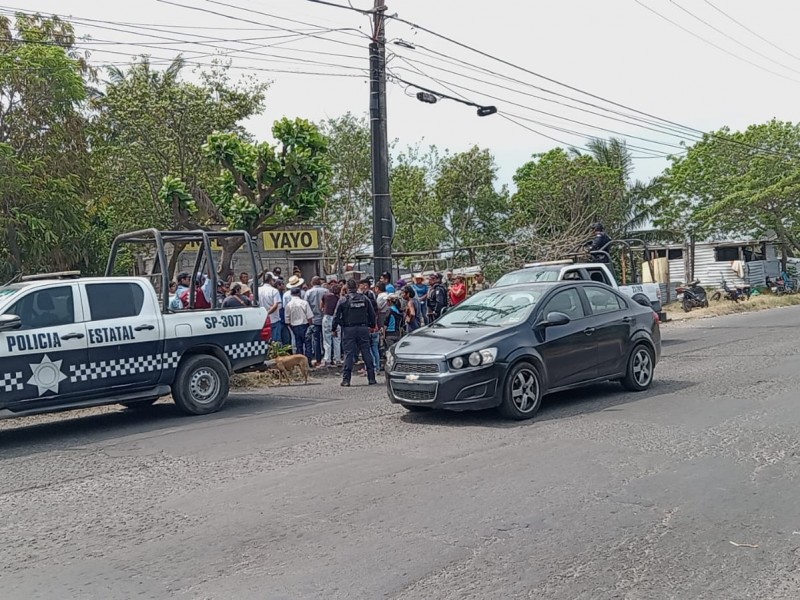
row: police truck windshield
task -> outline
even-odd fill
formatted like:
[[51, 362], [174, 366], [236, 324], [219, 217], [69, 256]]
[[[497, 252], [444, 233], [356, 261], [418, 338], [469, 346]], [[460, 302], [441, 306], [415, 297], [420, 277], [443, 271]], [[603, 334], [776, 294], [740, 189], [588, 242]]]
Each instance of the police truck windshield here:
[[0, 287], [0, 305], [5, 304], [7, 300], [23, 289], [24, 285], [15, 284], [15, 285]]

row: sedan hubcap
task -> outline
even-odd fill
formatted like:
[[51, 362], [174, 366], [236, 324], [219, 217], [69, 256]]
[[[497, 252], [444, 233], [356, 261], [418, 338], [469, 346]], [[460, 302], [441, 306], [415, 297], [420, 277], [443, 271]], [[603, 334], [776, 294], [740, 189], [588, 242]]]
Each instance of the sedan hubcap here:
[[534, 372], [528, 369], [524, 369], [515, 375], [512, 384], [512, 400], [516, 408], [523, 413], [528, 413], [535, 409], [538, 400], [539, 390], [538, 381]]
[[645, 386], [649, 385], [652, 375], [652, 361], [649, 352], [644, 349], [639, 349], [634, 356], [633, 365], [633, 376], [636, 382], [641, 386]]
[[212, 369], [203, 368], [193, 372], [190, 382], [190, 390], [192, 398], [198, 403], [203, 404], [213, 401], [217, 394], [220, 387], [219, 377]]

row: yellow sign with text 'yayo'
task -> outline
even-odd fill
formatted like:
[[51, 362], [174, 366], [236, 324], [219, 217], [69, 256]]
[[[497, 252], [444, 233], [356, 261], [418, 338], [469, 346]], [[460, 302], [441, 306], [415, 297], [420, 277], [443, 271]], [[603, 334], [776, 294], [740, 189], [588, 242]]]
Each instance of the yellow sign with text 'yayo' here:
[[321, 248], [320, 237], [320, 231], [317, 229], [309, 229], [305, 230], [294, 230], [268, 231], [263, 234], [263, 243], [265, 251], [303, 251], [318, 250]]

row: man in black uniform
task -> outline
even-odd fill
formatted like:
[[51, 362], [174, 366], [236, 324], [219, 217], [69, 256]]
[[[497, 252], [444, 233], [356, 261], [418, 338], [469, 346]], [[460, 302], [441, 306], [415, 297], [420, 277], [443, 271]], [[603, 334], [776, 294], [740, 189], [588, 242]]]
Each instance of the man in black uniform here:
[[448, 305], [448, 294], [442, 282], [443, 278], [440, 273], [435, 273], [430, 276], [429, 281], [429, 290], [427, 300], [427, 322], [431, 323], [440, 317], [443, 311]]
[[347, 284], [347, 295], [339, 301], [336, 309], [332, 326], [333, 334], [336, 335], [340, 325], [342, 332], [342, 345], [345, 355], [342, 386], [349, 387], [356, 354], [360, 351], [365, 363], [369, 385], [377, 385], [374, 363], [370, 347], [370, 329], [376, 328], [376, 314], [373, 305], [365, 295], [358, 292], [358, 285], [354, 279], [348, 279]]
[[587, 243], [587, 251], [591, 254], [593, 262], [605, 263], [609, 263], [609, 250], [608, 245], [612, 239], [605, 233], [603, 224], [598, 222], [592, 225], [593, 239]]

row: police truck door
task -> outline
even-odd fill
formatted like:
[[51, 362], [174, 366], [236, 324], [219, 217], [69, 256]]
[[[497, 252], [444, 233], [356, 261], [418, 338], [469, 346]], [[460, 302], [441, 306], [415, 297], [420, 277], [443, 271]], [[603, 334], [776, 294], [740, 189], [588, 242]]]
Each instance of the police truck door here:
[[108, 382], [108, 391], [122, 391], [126, 388], [141, 388], [157, 384], [161, 371], [163, 346], [162, 319], [152, 289], [146, 289], [150, 284], [144, 281], [110, 281], [104, 282], [89, 282], [82, 284], [85, 290], [86, 307], [91, 319], [87, 326], [88, 336], [89, 361], [81, 375], [92, 380], [103, 380]]
[[44, 404], [53, 399], [63, 400], [69, 398], [79, 399], [87, 387], [86, 383], [75, 377], [74, 368], [87, 361], [87, 335], [77, 283], [52, 284], [48, 282], [47, 286], [33, 285], [19, 293], [19, 298], [2, 313], [19, 316], [21, 321], [20, 329], [0, 332], [0, 406], [13, 409], [21, 404]]

